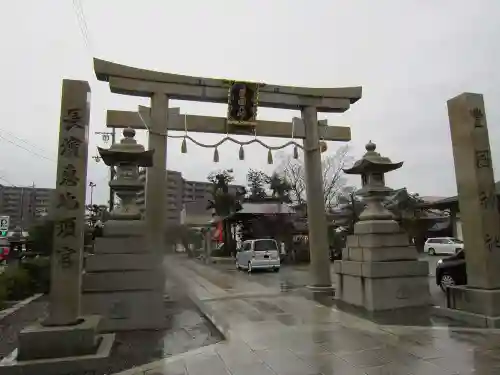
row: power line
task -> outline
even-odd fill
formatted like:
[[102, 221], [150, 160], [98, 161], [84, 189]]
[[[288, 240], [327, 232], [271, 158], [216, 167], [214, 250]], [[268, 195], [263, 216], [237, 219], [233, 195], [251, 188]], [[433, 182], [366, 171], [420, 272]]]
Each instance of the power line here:
[[91, 50], [89, 33], [85, 15], [81, 1], [77, 0], [73, 0], [73, 6], [80, 30], [86, 46], [90, 51], [90, 48]]
[[[93, 46], [92, 46], [90, 34], [83, 6], [81, 0], [73, 0], [73, 7], [74, 11], [80, 31], [84, 43], [90, 58], [91, 66], [93, 66]], [[94, 77], [93, 73], [91, 76]]]
[[56, 162], [55, 160], [47, 157], [43, 155], [29, 149], [13, 141], [6, 138], [0, 134], [0, 139], [1, 139], [13, 145], [30, 153], [41, 158], [48, 160], [52, 162]]
[[0, 180], [5, 182], [13, 187], [19, 187], [13, 184], [3, 176], [0, 176]]
[[23, 143], [31, 147], [37, 148], [37, 149], [46, 154], [51, 154], [45, 149], [40, 147], [35, 144], [20, 137], [9, 131], [2, 128], [0, 128], [0, 133], [3, 132], [14, 138]]

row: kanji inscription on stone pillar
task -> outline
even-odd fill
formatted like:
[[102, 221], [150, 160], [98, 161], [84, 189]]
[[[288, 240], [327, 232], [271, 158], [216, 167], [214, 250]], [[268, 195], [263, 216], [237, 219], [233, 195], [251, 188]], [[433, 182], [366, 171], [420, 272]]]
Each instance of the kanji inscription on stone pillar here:
[[467, 273], [467, 282], [469, 286], [478, 288], [491, 289], [500, 288], [500, 224], [500, 220], [491, 155], [488, 131], [483, 96], [475, 93], [464, 93], [448, 101], [448, 110], [459, 201], [460, 217], [462, 222]]
[[62, 91], [56, 188], [52, 213], [55, 226], [54, 230], [51, 272], [50, 311], [45, 325], [66, 325], [78, 323], [80, 316], [80, 304], [82, 261], [84, 238], [84, 226], [89, 125], [90, 101], [90, 88], [87, 81], [63, 80]]

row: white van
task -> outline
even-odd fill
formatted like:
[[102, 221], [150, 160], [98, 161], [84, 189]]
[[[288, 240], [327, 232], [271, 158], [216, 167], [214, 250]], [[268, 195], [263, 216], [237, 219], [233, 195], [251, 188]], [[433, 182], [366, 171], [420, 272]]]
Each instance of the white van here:
[[459, 252], [459, 251], [465, 247], [462, 241], [458, 239], [450, 237], [437, 237], [435, 238], [430, 238], [426, 240], [424, 247], [424, 252], [430, 255], [443, 254], [455, 254]]
[[276, 272], [278, 272], [280, 268], [280, 254], [277, 242], [273, 239], [256, 239], [252, 240], [248, 240], [243, 242], [241, 247], [238, 250], [236, 257], [236, 269], [245, 269], [250, 273], [255, 269], [271, 269]]

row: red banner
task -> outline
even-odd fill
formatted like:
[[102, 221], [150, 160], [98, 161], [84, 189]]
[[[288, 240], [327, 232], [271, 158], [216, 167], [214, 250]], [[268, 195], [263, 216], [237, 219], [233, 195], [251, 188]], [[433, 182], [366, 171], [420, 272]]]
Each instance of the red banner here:
[[223, 242], [223, 230], [222, 221], [218, 222], [212, 238], [213, 240], [219, 242]]

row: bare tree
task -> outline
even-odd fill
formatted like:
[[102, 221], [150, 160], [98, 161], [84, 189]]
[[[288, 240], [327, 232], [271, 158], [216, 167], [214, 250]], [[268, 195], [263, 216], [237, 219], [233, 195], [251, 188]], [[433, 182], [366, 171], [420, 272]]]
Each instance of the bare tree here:
[[[335, 205], [337, 196], [346, 183], [343, 173], [343, 168], [350, 166], [352, 159], [349, 155], [349, 146], [345, 145], [333, 153], [322, 155], [322, 173], [324, 197], [324, 202], [326, 209]], [[290, 186], [290, 196], [295, 203], [302, 204], [306, 202], [306, 192], [305, 169], [303, 158], [294, 159], [292, 155], [288, 154], [282, 154], [277, 156], [280, 162], [275, 172], [286, 180]]]

